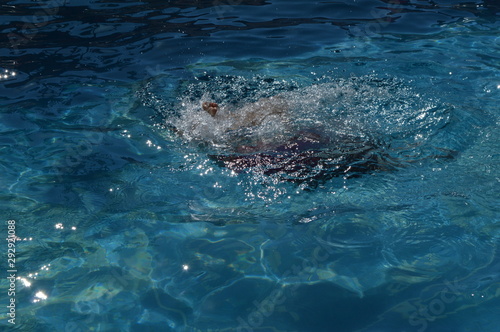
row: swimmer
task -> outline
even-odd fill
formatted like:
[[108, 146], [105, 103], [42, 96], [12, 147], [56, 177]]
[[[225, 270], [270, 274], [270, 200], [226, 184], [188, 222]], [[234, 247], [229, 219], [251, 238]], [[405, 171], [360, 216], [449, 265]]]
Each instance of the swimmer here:
[[[238, 104], [234, 101], [218, 104], [215, 100], [203, 99], [194, 103], [190, 100], [181, 106], [187, 106], [185, 112], [181, 112], [178, 121], [171, 122], [176, 133], [199, 146], [219, 165], [237, 172], [249, 172], [267, 175], [275, 174], [277, 178], [298, 183], [311, 181], [315, 183], [324, 181], [336, 176], [355, 177], [365, 173], [396, 170], [414, 161], [406, 157], [399, 160], [400, 150], [410, 149], [410, 147], [391, 148], [392, 138], [385, 134], [385, 130], [378, 130], [379, 124], [372, 126], [362, 118], [366, 112], [371, 113], [371, 106], [364, 107], [364, 103], [380, 100], [387, 100], [388, 106], [387, 112], [392, 112], [393, 97], [385, 97], [391, 92], [384, 87], [363, 86], [363, 95], [359, 96], [356, 82], [345, 87], [333, 82], [315, 85], [296, 90], [282, 92], [274, 96], [258, 99], [254, 102]], [[352, 115], [349, 107], [353, 108]], [[383, 93], [383, 97], [376, 97]]]

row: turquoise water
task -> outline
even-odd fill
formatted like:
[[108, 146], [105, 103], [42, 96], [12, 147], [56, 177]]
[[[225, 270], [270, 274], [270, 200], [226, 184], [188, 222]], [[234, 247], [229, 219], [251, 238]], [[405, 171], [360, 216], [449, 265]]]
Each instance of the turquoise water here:
[[[1, 5], [0, 92], [0, 167], [2, 235], [9, 237], [9, 220], [15, 220], [15, 296], [9, 294], [8, 240], [2, 246], [0, 294], [0, 325], [7, 330], [30, 331], [399, 331], [498, 331], [500, 302], [499, 195], [500, 7], [496, 1], [341, 1], [333, 2], [269, 1], [123, 2], [67, 0], [46, 2], [8, 1]], [[214, 101], [230, 110], [245, 110], [245, 106], [271, 96], [281, 96], [292, 106], [283, 118], [269, 117], [258, 126], [235, 128], [200, 111], [201, 101]], [[320, 142], [286, 154], [281, 147], [304, 136]], [[10, 298], [16, 298], [15, 322], [8, 314]], [[242, 168], [223, 160], [241, 160]]]

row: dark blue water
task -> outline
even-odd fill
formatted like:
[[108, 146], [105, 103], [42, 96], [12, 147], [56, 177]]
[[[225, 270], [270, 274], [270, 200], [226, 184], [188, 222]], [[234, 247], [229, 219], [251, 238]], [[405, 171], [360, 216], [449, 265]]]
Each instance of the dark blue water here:
[[[499, 196], [500, 8], [499, 1], [408, 0], [306, 1], [145, 1], [51, 0], [47, 1], [5, 1], [0, 4], [0, 193], [2, 238], [10, 237], [15, 220], [15, 265], [8, 266], [7, 239], [2, 243], [0, 295], [0, 323], [5, 331], [283, 331], [438, 332], [498, 331], [500, 306]], [[236, 125], [230, 114], [242, 114], [272, 95], [287, 103], [286, 112], [258, 118], [258, 125]], [[221, 104], [220, 118], [212, 118], [200, 108], [202, 100]], [[16, 276], [14, 295], [7, 275]], [[8, 305], [15, 299], [15, 320]]]

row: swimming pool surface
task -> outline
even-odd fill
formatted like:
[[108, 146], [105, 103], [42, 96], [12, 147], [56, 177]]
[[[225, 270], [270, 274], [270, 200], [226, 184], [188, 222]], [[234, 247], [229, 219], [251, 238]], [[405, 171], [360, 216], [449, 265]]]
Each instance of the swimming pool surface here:
[[[147, 1], [88, 0], [6, 1], [0, 3], [0, 193], [1, 239], [0, 324], [5, 331], [150, 331], [447, 332], [499, 332], [500, 292], [500, 157], [500, 2], [493, 0], [347, 0], [315, 2], [274, 0]], [[257, 127], [233, 127], [210, 118], [200, 107], [202, 101], [214, 101], [225, 107], [239, 109], [277, 95], [293, 105], [284, 120], [268, 117]]]

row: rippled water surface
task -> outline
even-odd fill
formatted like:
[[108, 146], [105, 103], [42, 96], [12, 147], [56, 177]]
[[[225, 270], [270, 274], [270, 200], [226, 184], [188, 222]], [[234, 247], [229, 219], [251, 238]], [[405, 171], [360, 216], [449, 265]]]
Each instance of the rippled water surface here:
[[[357, 331], [361, 332], [498, 331], [500, 305], [499, 196], [500, 8], [498, 1], [398, 1], [370, 0], [323, 2], [285, 1], [145, 1], [53, 0], [41, 2], [5, 0], [0, 6], [0, 168], [2, 236], [12, 238], [15, 220], [15, 264], [9, 266], [6, 240], [0, 266], [4, 275], [16, 274], [15, 286], [5, 277], [0, 282], [0, 325], [17, 331]], [[218, 103], [219, 110], [214, 118], [200, 108], [205, 101]], [[6, 306], [15, 298], [15, 314]]]

